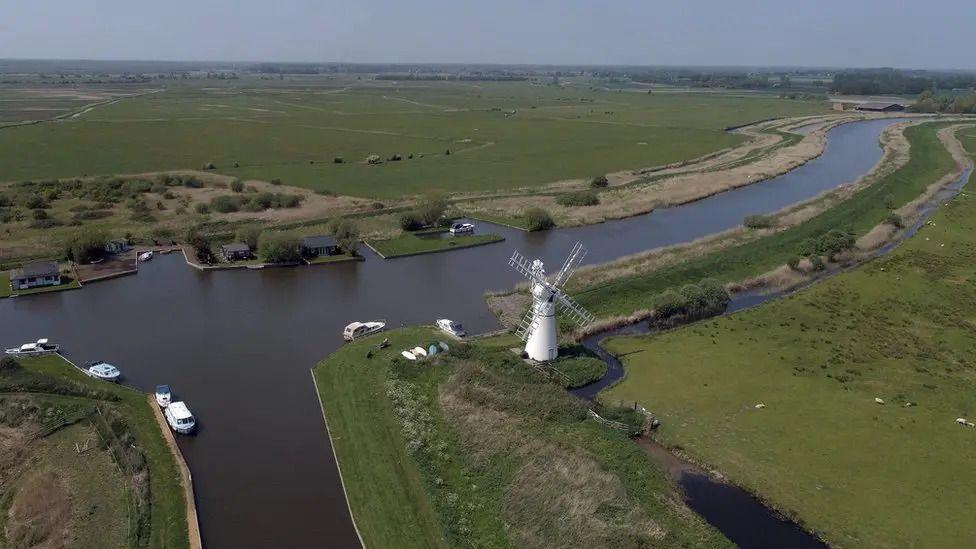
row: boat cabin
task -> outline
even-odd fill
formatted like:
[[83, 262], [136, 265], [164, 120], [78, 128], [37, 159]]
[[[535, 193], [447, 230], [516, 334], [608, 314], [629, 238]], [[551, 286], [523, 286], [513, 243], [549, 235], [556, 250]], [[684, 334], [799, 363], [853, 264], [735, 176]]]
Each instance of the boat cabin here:
[[195, 419], [184, 402], [174, 402], [167, 406], [164, 413], [167, 422], [174, 431], [185, 434], [189, 433], [195, 428]]
[[54, 261], [42, 261], [25, 264], [22, 268], [11, 271], [10, 280], [10, 284], [11, 290], [24, 290], [39, 287], [61, 285], [61, 277], [58, 263]]
[[315, 257], [336, 255], [341, 251], [334, 236], [327, 235], [314, 236], [304, 237], [302, 241], [302, 252], [305, 257]]

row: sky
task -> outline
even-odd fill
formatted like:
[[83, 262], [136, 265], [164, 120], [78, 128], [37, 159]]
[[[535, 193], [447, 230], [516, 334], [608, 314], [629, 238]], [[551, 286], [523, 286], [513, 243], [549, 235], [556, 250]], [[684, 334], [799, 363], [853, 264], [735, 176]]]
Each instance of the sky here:
[[933, 68], [976, 68], [971, 38], [976, 19], [974, 0], [890, 1], [866, 0], [477, 0], [345, 0], [0, 0], [0, 58], [121, 59], [197, 61], [248, 61], [437, 63], [801, 66]]

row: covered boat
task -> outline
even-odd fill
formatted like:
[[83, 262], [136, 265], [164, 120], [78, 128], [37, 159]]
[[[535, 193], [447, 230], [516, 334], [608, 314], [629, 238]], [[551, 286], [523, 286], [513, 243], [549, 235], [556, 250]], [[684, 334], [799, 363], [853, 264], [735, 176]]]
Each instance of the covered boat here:
[[461, 323], [455, 322], [449, 319], [443, 318], [436, 320], [436, 326], [444, 332], [459, 338], [464, 337], [466, 333]]
[[50, 343], [48, 339], [42, 338], [33, 343], [26, 343], [16, 348], [5, 349], [5, 353], [9, 355], [14, 355], [31, 356], [52, 353], [56, 353], [59, 349], [59, 345]]
[[113, 382], [117, 382], [121, 376], [121, 373], [119, 369], [113, 365], [102, 361], [96, 361], [88, 364], [87, 371], [88, 375], [94, 378]]
[[377, 321], [355, 322], [351, 323], [344, 328], [343, 337], [346, 341], [350, 341], [382, 331], [385, 328], [386, 322], [378, 320]]
[[172, 400], [172, 393], [171, 388], [167, 385], [158, 385], [155, 389], [154, 396], [157, 404], [162, 408], [169, 406]]
[[182, 434], [191, 434], [195, 428], [195, 419], [185, 403], [181, 401], [177, 401], [172, 403], [166, 407], [164, 414], [168, 424], [176, 432]]

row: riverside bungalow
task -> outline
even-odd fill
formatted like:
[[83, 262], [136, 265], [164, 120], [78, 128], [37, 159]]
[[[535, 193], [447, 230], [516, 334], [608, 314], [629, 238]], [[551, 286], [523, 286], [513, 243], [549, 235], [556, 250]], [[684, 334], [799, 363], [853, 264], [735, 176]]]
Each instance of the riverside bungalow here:
[[250, 247], [244, 243], [232, 243], [230, 244], [221, 245], [221, 255], [228, 261], [234, 261], [250, 259], [251, 255]]
[[866, 102], [857, 105], [855, 108], [859, 111], [878, 112], [900, 112], [905, 110], [905, 106], [898, 103], [888, 102]]
[[58, 263], [54, 261], [43, 261], [25, 264], [22, 268], [11, 271], [10, 280], [10, 286], [12, 291], [23, 290], [46, 286], [55, 286], [61, 284], [61, 277]]
[[334, 237], [326, 235], [317, 236], [303, 237], [302, 246], [303, 255], [310, 257], [329, 256], [338, 254], [340, 249]]

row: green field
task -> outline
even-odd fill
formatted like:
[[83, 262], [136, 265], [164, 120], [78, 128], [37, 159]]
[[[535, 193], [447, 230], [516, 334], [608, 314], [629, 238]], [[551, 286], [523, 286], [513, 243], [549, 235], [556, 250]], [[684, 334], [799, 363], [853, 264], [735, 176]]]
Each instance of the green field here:
[[[276, 82], [247, 79], [231, 84], [172, 84], [162, 92], [116, 102], [61, 121], [5, 129], [0, 134], [0, 181], [199, 168], [212, 161], [219, 172], [246, 178], [281, 179], [286, 183], [344, 194], [385, 198], [414, 194], [436, 188], [450, 192], [503, 189], [687, 160], [738, 143], [742, 137], [722, 131], [727, 126], [778, 116], [805, 115], [825, 112], [825, 103], [776, 99], [772, 96], [740, 97], [723, 94], [652, 94], [608, 91], [580, 86], [562, 87], [525, 82], [464, 84], [448, 82], [397, 83], [339, 77]], [[398, 153], [404, 160], [368, 166], [363, 160], [372, 153], [386, 159]], [[332, 163], [339, 156], [345, 163]]]
[[[625, 361], [628, 377], [604, 396], [608, 399], [638, 400], [662, 418], [660, 439], [711, 465], [839, 546], [902, 547], [971, 547], [976, 534], [970, 511], [976, 503], [976, 430], [957, 423], [955, 419], [976, 417], [976, 198], [968, 192], [942, 208], [920, 232], [889, 255], [793, 295], [747, 311], [653, 336], [614, 339], [606, 346]], [[976, 150], [976, 138], [964, 139], [970, 151]]]
[[445, 251], [483, 245], [503, 241], [504, 237], [494, 234], [464, 235], [447, 238], [439, 238], [432, 236], [426, 237], [411, 233], [405, 233], [399, 236], [389, 239], [368, 241], [369, 245], [386, 259], [397, 257]]
[[[66, 459], [57, 452], [42, 452], [38, 454], [56, 473], [67, 475], [68, 496], [74, 500], [72, 505], [89, 505], [84, 508], [75, 508], [72, 529], [84, 538], [75, 544], [80, 547], [104, 547], [145, 546], [161, 548], [188, 547], [185, 499], [176, 461], [164, 439], [145, 394], [115, 384], [93, 380], [74, 368], [58, 355], [19, 359], [22, 369], [0, 372], [0, 400], [25, 398], [51, 412], [41, 416], [45, 427], [49, 421], [54, 434], [58, 434], [58, 417], [65, 416], [69, 425], [80, 420], [86, 425], [107, 422], [115, 432], [114, 449], [134, 447], [142, 457], [117, 458], [108, 472], [96, 462], [92, 465], [86, 460], [77, 462], [79, 469], [56, 464]], [[132, 477], [144, 479], [148, 475], [146, 516], [134, 509], [132, 497], [122, 497], [108, 486], [98, 486], [100, 482], [123, 481], [121, 469], [133, 469]], [[117, 508], [121, 513], [103, 525], [87, 522], [104, 516], [104, 512]], [[84, 445], [84, 437], [64, 442], [77, 461], [73, 443]], [[115, 410], [121, 417], [114, 420], [104, 414]], [[7, 422], [18, 416], [8, 413], [4, 417]], [[143, 458], [147, 471], [138, 471]], [[116, 544], [112, 541], [119, 536], [126, 541]], [[93, 412], [97, 405], [104, 413]], [[100, 434], [92, 439], [97, 446]], [[110, 498], [101, 502], [100, 497]]]
[[911, 157], [907, 164], [843, 202], [806, 222], [769, 236], [672, 266], [588, 288], [581, 288], [576, 295], [581, 303], [597, 316], [628, 315], [638, 309], [651, 307], [653, 298], [664, 290], [711, 277], [727, 282], [740, 280], [760, 274], [785, 263], [790, 257], [798, 254], [803, 241], [817, 237], [832, 229], [850, 230], [859, 236], [884, 220], [888, 212], [886, 201], [898, 208], [919, 196], [925, 188], [953, 169], [955, 164], [951, 156], [938, 139], [936, 133], [943, 126], [938, 124], [924, 124], [908, 128], [905, 133], [911, 145]]
[[[397, 330], [348, 344], [312, 369], [355, 520], [367, 547], [471, 546], [476, 547], [606, 547], [610, 546], [725, 547], [731, 545], [686, 508], [666, 474], [624, 434], [587, 419], [586, 405], [531, 369], [507, 349], [514, 343], [509, 335], [468, 345], [452, 342], [452, 352], [433, 361], [409, 362], [398, 358], [400, 350], [437, 339], [437, 333], [424, 327]], [[391, 341], [389, 347], [378, 351], [374, 345], [385, 337]]]

